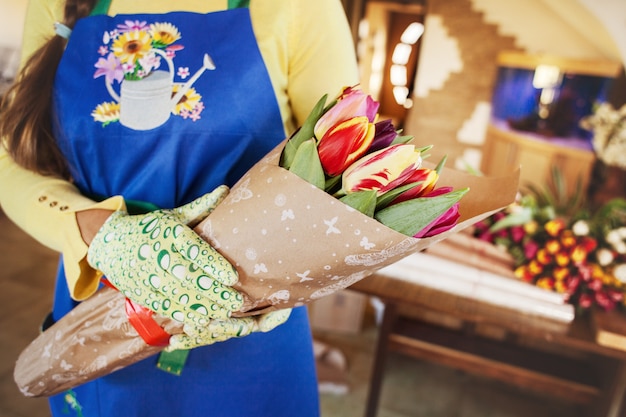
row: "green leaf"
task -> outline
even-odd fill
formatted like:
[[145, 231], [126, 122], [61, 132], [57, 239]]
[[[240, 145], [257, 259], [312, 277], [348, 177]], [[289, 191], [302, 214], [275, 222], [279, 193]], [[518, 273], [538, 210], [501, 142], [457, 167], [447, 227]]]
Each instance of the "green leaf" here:
[[332, 177], [326, 179], [325, 186], [324, 188], [326, 192], [332, 195], [340, 191], [341, 187], [341, 182], [342, 178], [341, 174], [336, 176]]
[[413, 236], [422, 230], [461, 199], [469, 190], [469, 187], [442, 195], [433, 197], [426, 197], [409, 200], [386, 208], [376, 213], [374, 217], [384, 225], [398, 232], [408, 236]]
[[532, 209], [527, 207], [522, 207], [519, 211], [510, 214], [493, 224], [489, 229], [490, 232], [496, 232], [503, 229], [514, 226], [519, 226], [528, 223], [533, 220], [533, 216], [534, 214]]
[[327, 99], [327, 95], [324, 95], [316, 104], [303, 124], [292, 136], [288, 141], [281, 156], [281, 166], [286, 169], [290, 169], [297, 151], [302, 143], [314, 137], [314, 129], [315, 125], [320, 118], [328, 109], [324, 107]]
[[440, 161], [434, 170], [438, 173], [436, 174], [440, 174], [447, 160], [447, 155], [445, 155]]
[[384, 208], [399, 195], [413, 188], [423, 184], [423, 181], [416, 182], [397, 187], [389, 191], [378, 197], [376, 209], [380, 210]]
[[343, 203], [361, 212], [369, 217], [373, 217], [375, 211], [377, 194], [375, 190], [364, 190], [366, 191], [361, 191], [350, 193], [339, 199]]
[[392, 142], [390, 145], [403, 144], [405, 144], [411, 141], [414, 137], [415, 136], [403, 135], [405, 136], [398, 135]]
[[319, 157], [315, 139], [309, 139], [301, 144], [296, 152], [292, 163], [289, 170], [303, 179], [308, 182], [323, 190], [325, 185], [325, 176]]

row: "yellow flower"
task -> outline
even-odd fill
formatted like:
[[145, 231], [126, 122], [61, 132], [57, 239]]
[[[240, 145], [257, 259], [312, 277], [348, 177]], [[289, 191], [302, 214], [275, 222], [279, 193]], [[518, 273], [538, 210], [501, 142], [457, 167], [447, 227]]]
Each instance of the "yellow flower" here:
[[134, 31], [125, 32], [115, 40], [112, 46], [112, 51], [122, 63], [129, 63], [133, 64], [149, 52], [151, 48], [151, 39], [149, 34], [144, 30], [132, 30]]
[[558, 267], [554, 269], [553, 274], [554, 278], [559, 282], [560, 282], [564, 281], [570, 274], [568, 268], [564, 267]]
[[536, 285], [537, 286], [541, 288], [549, 290], [553, 289], [554, 285], [554, 283], [552, 279], [544, 277], [537, 280]]
[[95, 121], [100, 122], [106, 125], [111, 122], [119, 121], [120, 107], [119, 103], [115, 102], [105, 102], [98, 105], [91, 114]]
[[155, 42], [156, 43], [162, 45], [169, 45], [181, 38], [181, 34], [175, 26], [170, 23], [155, 23], [150, 25], [150, 34]]
[[562, 281], [556, 281], [554, 284], [554, 289], [559, 293], [565, 293], [567, 290], [568, 289], [566, 284]]
[[[194, 88], [189, 88], [182, 96], [179, 100], [174, 109], [172, 114], [178, 115], [185, 110], [190, 112], [193, 111], [200, 101], [202, 97], [198, 94]], [[180, 84], [175, 84], [173, 88], [173, 96], [178, 92], [180, 88]]]

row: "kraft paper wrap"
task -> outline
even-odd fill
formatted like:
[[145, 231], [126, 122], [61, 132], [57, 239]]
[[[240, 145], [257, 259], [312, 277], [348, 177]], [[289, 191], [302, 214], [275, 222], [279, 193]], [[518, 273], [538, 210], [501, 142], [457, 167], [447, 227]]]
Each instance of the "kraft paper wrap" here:
[[[396, 232], [352, 209], [291, 173], [278, 166], [284, 141], [253, 167], [232, 187], [229, 195], [211, 214], [194, 229], [235, 265], [239, 274], [239, 282], [235, 287], [244, 295], [245, 303], [237, 317], [303, 305], [347, 287], [384, 267], [456, 233], [513, 202], [518, 188], [519, 169], [505, 177], [479, 177], [444, 169], [437, 185], [458, 189], [469, 187], [470, 191], [461, 199], [459, 224], [451, 230], [431, 238], [415, 239]], [[45, 331], [20, 354], [14, 372], [14, 379], [24, 396], [50, 396], [115, 371], [159, 352], [162, 348], [147, 345], [129, 324], [125, 314], [123, 295], [105, 287]], [[183, 327], [169, 319], [158, 318], [170, 335], [181, 332]]]

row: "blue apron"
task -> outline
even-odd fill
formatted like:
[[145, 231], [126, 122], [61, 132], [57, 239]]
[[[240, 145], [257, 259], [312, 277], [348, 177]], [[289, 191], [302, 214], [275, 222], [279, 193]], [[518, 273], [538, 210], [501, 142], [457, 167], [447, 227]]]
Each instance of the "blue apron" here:
[[[76, 184], [84, 195], [106, 197], [117, 195], [167, 208], [179, 206], [223, 184], [232, 185], [249, 168], [284, 138], [285, 134], [273, 89], [254, 36], [248, 8], [241, 8], [206, 14], [179, 12], [135, 15], [91, 16], [77, 22], [57, 71], [53, 96], [55, 133], [60, 148], [67, 160]], [[50, 399], [53, 416], [135, 416], [158, 417], [319, 416], [317, 389], [310, 331], [305, 308], [297, 308], [287, 323], [267, 334], [258, 334], [192, 350], [181, 376], [176, 376], [157, 369], [154, 357]], [[76, 305], [69, 297], [63, 270], [60, 266], [52, 317], [59, 319]]]

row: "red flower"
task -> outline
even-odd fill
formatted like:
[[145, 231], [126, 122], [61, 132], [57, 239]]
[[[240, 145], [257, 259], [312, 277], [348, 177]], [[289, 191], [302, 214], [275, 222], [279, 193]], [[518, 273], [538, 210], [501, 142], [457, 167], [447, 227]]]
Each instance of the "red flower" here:
[[330, 176], [336, 176], [340, 174], [349, 166], [366, 152], [370, 145], [374, 137], [374, 125], [370, 122], [366, 116], [359, 116], [338, 123], [328, 129], [319, 141], [318, 150], [320, 161], [325, 172]]

